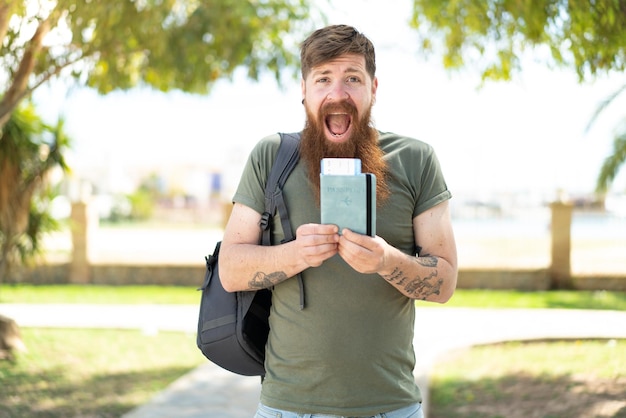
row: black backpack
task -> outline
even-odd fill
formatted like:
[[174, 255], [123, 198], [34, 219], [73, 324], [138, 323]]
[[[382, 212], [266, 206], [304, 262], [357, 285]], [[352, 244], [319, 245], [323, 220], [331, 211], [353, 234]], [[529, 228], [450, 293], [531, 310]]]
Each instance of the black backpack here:
[[[203, 285], [198, 290], [202, 291], [199, 314], [197, 338], [197, 344], [203, 355], [220, 367], [235, 373], [248, 376], [264, 375], [265, 347], [269, 332], [269, 324], [268, 320], [271, 304], [271, 289], [253, 291], [225, 292], [219, 278], [218, 263], [219, 251], [221, 242], [217, 242], [213, 255], [205, 257], [207, 267]], [[299, 134], [281, 134], [281, 143], [266, 184], [265, 195], [265, 211], [262, 216], [261, 225], [263, 230], [262, 245], [271, 245], [271, 221], [278, 209], [286, 242], [295, 238], [290, 225], [286, 206], [282, 194], [282, 188], [287, 178], [299, 160]], [[301, 276], [298, 275], [301, 293], [300, 305], [304, 308], [304, 289]]]

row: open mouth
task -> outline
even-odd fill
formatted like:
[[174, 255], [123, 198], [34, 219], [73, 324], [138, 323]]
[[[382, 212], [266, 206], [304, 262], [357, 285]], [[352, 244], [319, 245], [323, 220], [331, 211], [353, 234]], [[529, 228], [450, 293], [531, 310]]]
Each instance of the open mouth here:
[[349, 129], [351, 125], [351, 116], [347, 113], [330, 113], [325, 119], [326, 125], [328, 130], [334, 138], [341, 138]]

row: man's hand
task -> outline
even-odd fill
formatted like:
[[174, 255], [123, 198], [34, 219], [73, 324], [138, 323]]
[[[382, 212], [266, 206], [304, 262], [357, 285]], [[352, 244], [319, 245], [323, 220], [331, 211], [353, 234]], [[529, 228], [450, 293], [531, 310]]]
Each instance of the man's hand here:
[[347, 229], [344, 229], [339, 239], [338, 252], [345, 262], [352, 267], [355, 271], [366, 274], [377, 273], [382, 270], [385, 263], [386, 255], [386, 249], [389, 247], [386, 241], [380, 237], [372, 237], [356, 233]]
[[307, 224], [303, 224], [296, 230], [296, 241], [297, 251], [299, 255], [309, 267], [318, 267], [326, 260], [335, 255], [338, 251], [338, 240], [339, 242], [338, 228], [334, 225]]

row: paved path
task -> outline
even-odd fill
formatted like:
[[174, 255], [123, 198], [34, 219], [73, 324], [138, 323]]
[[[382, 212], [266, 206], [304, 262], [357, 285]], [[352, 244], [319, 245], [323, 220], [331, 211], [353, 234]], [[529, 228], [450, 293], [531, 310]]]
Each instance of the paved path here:
[[[419, 307], [417, 311], [415, 346], [418, 360], [415, 372], [416, 380], [428, 398], [428, 375], [436, 360], [451, 350], [482, 344], [514, 340], [593, 338], [626, 338], [626, 312], [552, 309], [468, 309], [461, 308]], [[219, 418], [251, 418], [256, 407], [260, 389], [259, 378], [238, 376], [224, 371], [208, 362], [182, 377], [156, 396], [148, 403], [126, 414], [123, 418], [159, 418], [163, 417], [194, 418], [204, 417]], [[148, 331], [167, 330], [195, 332], [196, 324], [197, 306], [177, 305], [56, 305], [0, 304], [0, 313], [13, 318], [23, 327], [74, 327], [140, 329]]]

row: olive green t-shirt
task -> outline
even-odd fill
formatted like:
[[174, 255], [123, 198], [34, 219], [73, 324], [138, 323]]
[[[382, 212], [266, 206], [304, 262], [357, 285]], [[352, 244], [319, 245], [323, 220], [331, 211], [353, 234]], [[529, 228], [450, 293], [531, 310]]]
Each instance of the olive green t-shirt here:
[[[301, 311], [299, 303], [299, 288], [297, 280], [289, 279], [274, 287], [270, 320], [271, 329], [266, 349], [266, 376], [262, 386], [261, 402], [271, 407], [303, 413], [319, 413], [349, 416], [366, 416], [401, 408], [422, 400], [413, 376], [415, 353], [412, 345], [415, 319], [414, 302], [402, 294], [379, 275], [357, 273], [337, 255], [317, 267], [305, 270], [302, 274], [305, 289], [306, 307]], [[390, 174], [387, 183], [391, 192], [389, 199], [377, 207], [376, 233], [393, 246], [408, 254], [416, 254], [412, 218], [451, 197], [432, 147], [423, 142], [389, 133], [380, 133], [379, 143], [387, 160]], [[252, 151], [233, 200], [262, 213], [264, 209], [264, 186], [280, 142], [279, 135], [272, 135], [260, 141]], [[320, 223], [320, 211], [307, 176], [304, 162], [300, 162], [286, 181], [283, 192], [293, 232], [304, 223]], [[281, 242], [283, 236], [278, 215], [273, 220], [273, 242]]]

